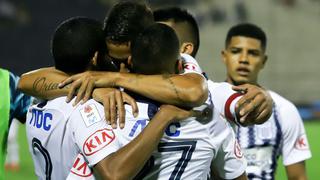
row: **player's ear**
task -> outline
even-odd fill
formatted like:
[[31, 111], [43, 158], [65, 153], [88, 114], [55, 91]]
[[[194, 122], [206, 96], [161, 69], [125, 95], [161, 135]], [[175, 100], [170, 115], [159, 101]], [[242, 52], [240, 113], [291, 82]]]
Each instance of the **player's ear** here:
[[182, 43], [182, 44], [180, 48], [180, 52], [183, 53], [191, 55], [194, 49], [194, 47], [193, 43], [189, 42], [186, 42]]
[[264, 67], [268, 59], [268, 56], [266, 55], [264, 55], [263, 60], [263, 67]]
[[98, 57], [98, 52], [97, 50], [91, 60], [91, 64], [94, 66], [97, 66], [98, 62], [97, 64], [98, 59], [97, 61]]
[[221, 52], [221, 56], [224, 64], [226, 64], [226, 50], [222, 50]]

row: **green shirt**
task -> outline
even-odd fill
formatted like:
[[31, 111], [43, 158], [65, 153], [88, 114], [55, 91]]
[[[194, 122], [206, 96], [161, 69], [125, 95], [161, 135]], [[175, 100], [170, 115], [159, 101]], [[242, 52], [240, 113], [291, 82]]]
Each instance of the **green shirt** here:
[[9, 123], [10, 103], [10, 95], [9, 76], [9, 72], [6, 70], [0, 68], [0, 118], [0, 141], [1, 145], [0, 152], [0, 179], [4, 179], [4, 167], [6, 151], [7, 139], [8, 131], [9, 127]]

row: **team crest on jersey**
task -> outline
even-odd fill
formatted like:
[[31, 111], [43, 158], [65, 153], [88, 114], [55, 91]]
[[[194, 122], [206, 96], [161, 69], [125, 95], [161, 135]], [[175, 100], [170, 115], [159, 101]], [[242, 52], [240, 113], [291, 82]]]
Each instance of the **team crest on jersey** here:
[[83, 146], [83, 151], [85, 155], [89, 156], [94, 154], [108, 145], [115, 139], [115, 135], [112, 129], [108, 129], [104, 128], [95, 132], [90, 136], [87, 139], [84, 143]]
[[242, 158], [243, 156], [243, 152], [242, 154], [241, 148], [237, 140], [235, 140], [234, 149], [235, 156], [238, 158]]
[[90, 167], [89, 167], [82, 154], [78, 154], [78, 156], [77, 156], [71, 169], [71, 173], [72, 173], [77, 176], [79, 177], [77, 178], [84, 177], [88, 177], [93, 176], [93, 173]]
[[295, 148], [299, 150], [308, 150], [309, 148], [308, 142], [305, 134], [301, 135], [300, 135], [298, 139], [297, 139], [295, 144]]
[[102, 120], [95, 105], [93, 104], [88, 104], [90, 105], [85, 105], [80, 111], [82, 117], [87, 127], [88, 127]]

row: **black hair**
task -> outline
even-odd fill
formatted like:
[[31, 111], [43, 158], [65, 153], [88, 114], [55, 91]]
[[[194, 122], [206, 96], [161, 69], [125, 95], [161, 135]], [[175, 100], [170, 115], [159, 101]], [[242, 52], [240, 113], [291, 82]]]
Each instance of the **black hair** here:
[[154, 74], [175, 73], [176, 64], [179, 56], [179, 41], [177, 36], [172, 28], [166, 25], [158, 23], [155, 23], [146, 29], [135, 39], [131, 45], [132, 61], [132, 68], [135, 73], [146, 74]]
[[101, 52], [105, 51], [106, 47], [104, 40], [104, 35], [102, 29], [102, 24], [98, 21], [85, 17], [74, 17], [64, 21], [57, 27], [52, 38], [51, 45], [51, 51], [54, 58], [55, 63], [55, 67], [60, 70], [69, 73], [77, 73], [85, 71], [89, 67], [91, 60], [94, 55], [96, 51]]
[[[187, 10], [177, 7], [171, 7], [169, 8], [159, 9], [154, 11], [153, 16], [154, 14], [154, 20], [158, 22], [159, 21], [168, 21], [172, 20], [176, 25], [180, 23], [186, 23], [187, 25], [186, 29], [184, 29], [185, 35], [178, 35], [182, 44], [184, 42], [189, 42], [193, 43], [194, 47], [194, 49], [191, 55], [195, 57], [198, 51], [200, 45], [200, 41], [199, 28], [197, 23], [195, 19]], [[182, 32], [178, 32], [176, 33], [180, 33]]]
[[111, 10], [109, 14], [106, 18], [104, 22], [104, 29], [103, 27], [105, 33], [106, 39], [118, 43], [128, 42], [131, 41], [141, 32], [148, 26], [154, 22], [152, 12], [150, 8], [145, 4], [140, 3], [131, 1], [124, 1], [115, 5]]
[[260, 41], [261, 42], [261, 46], [264, 51], [266, 50], [266, 46], [267, 40], [265, 32], [259, 27], [256, 25], [249, 23], [241, 23], [230, 28], [230, 29], [227, 34], [227, 36], [225, 42], [225, 47], [227, 48], [228, 44], [229, 45], [232, 38], [233, 37], [238, 36], [242, 36], [256, 39]]

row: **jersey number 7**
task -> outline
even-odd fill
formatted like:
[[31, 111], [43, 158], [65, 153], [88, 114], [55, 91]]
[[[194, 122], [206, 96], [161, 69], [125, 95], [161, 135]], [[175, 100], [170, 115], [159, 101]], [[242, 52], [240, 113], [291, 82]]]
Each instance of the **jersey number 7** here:
[[197, 141], [186, 141], [182, 142], [169, 142], [159, 143], [158, 147], [158, 151], [161, 152], [169, 152], [182, 151], [182, 154], [180, 159], [179, 160], [170, 176], [169, 180], [180, 180], [182, 175], [190, 160], [195, 149]]

